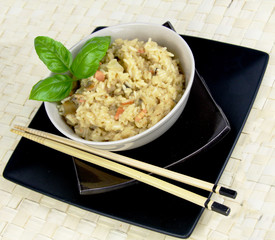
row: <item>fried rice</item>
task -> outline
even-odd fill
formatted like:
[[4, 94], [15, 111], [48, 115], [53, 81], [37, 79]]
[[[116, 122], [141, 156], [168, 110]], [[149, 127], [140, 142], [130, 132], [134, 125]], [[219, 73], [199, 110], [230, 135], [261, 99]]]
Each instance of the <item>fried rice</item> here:
[[174, 54], [150, 39], [146, 43], [137, 39], [131, 40], [118, 39], [113, 42], [108, 50], [106, 55], [102, 60], [98, 70], [92, 77], [80, 80], [80, 86], [72, 95], [62, 101], [58, 108], [60, 113], [74, 130], [77, 135], [87, 140], [96, 141], [113, 141], [127, 138], [140, 133], [153, 126], [168, 114], [180, 99], [184, 92], [185, 86], [185, 76], [179, 66], [179, 61], [174, 56]]

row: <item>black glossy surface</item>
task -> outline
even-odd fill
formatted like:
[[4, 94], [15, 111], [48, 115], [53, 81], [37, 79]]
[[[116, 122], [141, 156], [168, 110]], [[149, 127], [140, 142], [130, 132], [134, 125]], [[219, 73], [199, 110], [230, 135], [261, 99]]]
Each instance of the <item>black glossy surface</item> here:
[[[4, 177], [12, 181], [66, 202], [116, 219], [174, 236], [185, 238], [191, 234], [204, 209], [193, 204], [143, 184], [138, 184], [118, 190], [106, 193], [87, 196], [81, 196], [78, 191], [73, 163], [70, 157], [22, 138], [10, 159], [3, 173]], [[171, 169], [212, 182], [217, 182], [226, 164], [251, 107], [260, 84], [268, 61], [268, 54], [245, 48], [188, 36], [183, 36], [190, 46], [194, 55], [197, 69], [208, 85], [214, 98], [224, 111], [231, 125], [231, 131], [224, 139], [215, 146], [179, 164], [175, 165]], [[58, 133], [48, 120], [43, 106], [38, 112], [32, 122], [31, 127], [55, 133]], [[186, 188], [204, 196], [209, 196], [205, 191], [186, 186]], [[164, 151], [174, 136], [170, 136], [164, 145], [159, 145], [158, 149]], [[169, 154], [166, 158], [173, 158], [177, 156], [177, 150], [175, 147], [173, 154]], [[150, 159], [154, 158], [155, 153], [149, 150]], [[140, 151], [138, 158], [145, 155]], [[182, 144], [181, 148], [186, 147]]]

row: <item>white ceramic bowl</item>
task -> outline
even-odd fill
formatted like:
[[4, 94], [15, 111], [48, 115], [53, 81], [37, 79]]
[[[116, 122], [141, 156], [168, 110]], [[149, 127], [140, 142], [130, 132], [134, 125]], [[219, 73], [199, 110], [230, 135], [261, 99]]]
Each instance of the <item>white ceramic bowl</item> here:
[[56, 107], [57, 103], [45, 102], [45, 107], [49, 118], [56, 128], [63, 134], [69, 138], [74, 140], [96, 148], [114, 151], [128, 150], [142, 146], [156, 139], [169, 129], [176, 121], [181, 114], [188, 100], [193, 81], [195, 70], [195, 65], [193, 55], [189, 47], [182, 37], [172, 30], [160, 25], [144, 23], [129, 23], [109, 27], [98, 31], [88, 36], [75, 45], [70, 50], [74, 57], [84, 43], [89, 39], [96, 36], [111, 36], [112, 41], [117, 38], [121, 38], [130, 40], [136, 38], [140, 40], [146, 41], [150, 38], [158, 43], [159, 45], [164, 46], [176, 56], [179, 60], [186, 77], [186, 89], [181, 99], [176, 105], [165, 117], [152, 127], [137, 135], [122, 140], [106, 142], [98, 142], [85, 140], [76, 135], [72, 129], [66, 124], [64, 120], [59, 114]]

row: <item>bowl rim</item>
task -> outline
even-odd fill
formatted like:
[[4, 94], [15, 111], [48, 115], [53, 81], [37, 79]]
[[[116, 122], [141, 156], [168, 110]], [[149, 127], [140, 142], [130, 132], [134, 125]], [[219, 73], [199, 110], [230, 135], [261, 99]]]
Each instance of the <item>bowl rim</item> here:
[[141, 25], [153, 27], [161, 28], [168, 32], [181, 41], [185, 46], [188, 53], [191, 58], [191, 63], [190, 76], [189, 81], [181, 98], [170, 112], [154, 125], [142, 132], [133, 136], [123, 139], [112, 141], [100, 142], [87, 140], [79, 137], [75, 134], [75, 136], [67, 132], [57, 125], [49, 112], [47, 105], [54, 104], [51, 102], [44, 102], [45, 108], [48, 116], [56, 128], [63, 134], [69, 138], [87, 145], [102, 147], [106, 147], [115, 145], [119, 145], [126, 144], [130, 142], [133, 142], [144, 137], [145, 135], [149, 135], [154, 132], [158, 130], [158, 128], [164, 124], [170, 117], [172, 115], [181, 108], [181, 103], [187, 98], [188, 98], [193, 84], [195, 72], [195, 62], [193, 54], [189, 46], [183, 38], [176, 32], [162, 25], [159, 25], [155, 23], [136, 22], [132, 23], [127, 23], [119, 24], [111, 26], [101, 29], [96, 32], [92, 33], [85, 37], [75, 44], [69, 49], [71, 51], [85, 41], [91, 38], [101, 32], [108, 28], [108, 30], [117, 29], [115, 28], [122, 27], [141, 26]]

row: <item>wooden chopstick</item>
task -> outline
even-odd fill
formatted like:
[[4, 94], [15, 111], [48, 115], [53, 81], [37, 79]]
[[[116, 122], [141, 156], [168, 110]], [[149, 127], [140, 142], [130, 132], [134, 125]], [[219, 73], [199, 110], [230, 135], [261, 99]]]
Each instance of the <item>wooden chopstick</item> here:
[[11, 129], [12, 132], [34, 141], [51, 148], [67, 154], [78, 158], [91, 163], [116, 172], [137, 180], [179, 197], [193, 203], [224, 215], [228, 216], [230, 212], [230, 208], [222, 204], [213, 201], [208, 198], [199, 195], [157, 178], [139, 171], [120, 164], [106, 159], [92, 154], [82, 150], [51, 139], [35, 135], [35, 133], [28, 133], [24, 131], [15, 129]]
[[215, 184], [195, 178], [166, 169], [143, 162], [124, 156], [111, 152], [94, 148], [74, 141], [69, 139], [52, 134], [34, 129], [16, 125], [14, 128], [46, 138], [69, 145], [69, 146], [76, 147], [82, 150], [98, 155], [115, 161], [133, 167], [149, 172], [177, 181], [208, 191], [217, 193], [218, 194], [232, 198], [236, 198], [237, 192], [234, 190]]

